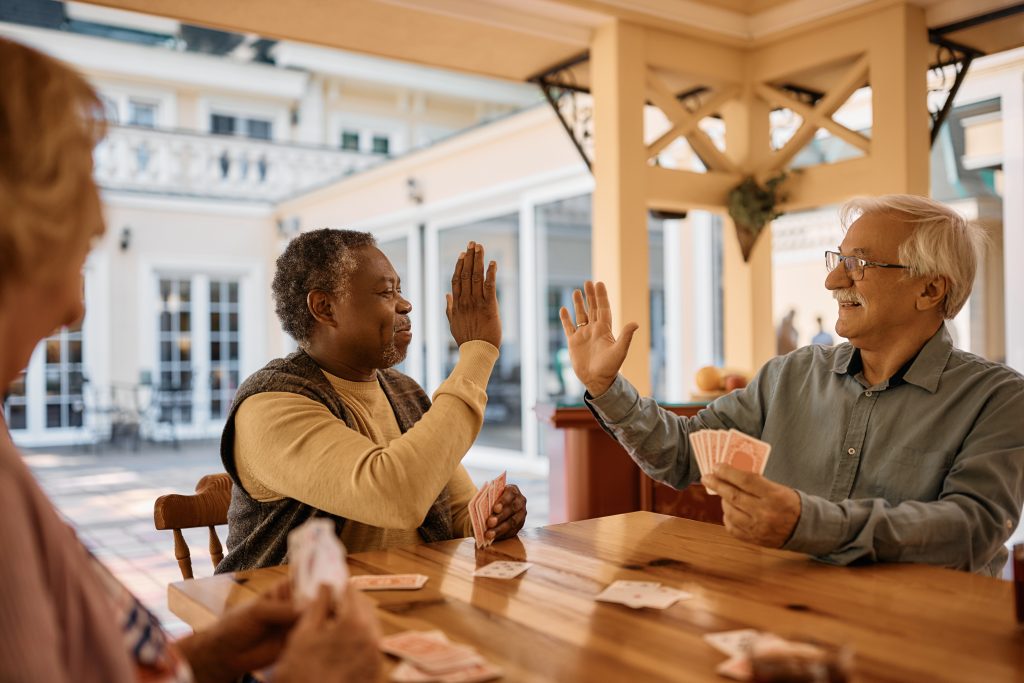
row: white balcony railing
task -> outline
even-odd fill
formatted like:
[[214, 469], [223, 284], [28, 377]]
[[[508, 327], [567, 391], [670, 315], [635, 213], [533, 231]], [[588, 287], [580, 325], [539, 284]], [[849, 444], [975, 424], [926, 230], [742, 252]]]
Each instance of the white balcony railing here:
[[233, 137], [123, 126], [110, 126], [106, 137], [95, 151], [95, 178], [103, 188], [208, 198], [275, 201], [381, 163], [386, 156]]

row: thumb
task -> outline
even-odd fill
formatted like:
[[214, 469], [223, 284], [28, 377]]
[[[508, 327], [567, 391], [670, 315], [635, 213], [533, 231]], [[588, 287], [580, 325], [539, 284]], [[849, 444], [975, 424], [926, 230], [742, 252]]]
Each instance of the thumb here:
[[616, 347], [621, 349], [624, 354], [627, 351], [634, 335], [639, 328], [638, 323], [628, 323], [622, 330], [618, 338], [615, 343]]
[[300, 619], [301, 624], [316, 628], [320, 627], [326, 622], [332, 607], [333, 598], [331, 588], [325, 584], [320, 584], [316, 598], [306, 606], [305, 610]]

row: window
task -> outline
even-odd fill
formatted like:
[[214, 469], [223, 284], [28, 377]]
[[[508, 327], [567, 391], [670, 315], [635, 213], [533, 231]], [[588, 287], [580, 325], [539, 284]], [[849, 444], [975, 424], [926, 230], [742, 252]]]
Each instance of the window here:
[[272, 124], [269, 120], [247, 119], [248, 138], [266, 140], [271, 140], [272, 136]]
[[160, 422], [177, 423], [190, 423], [192, 419], [192, 310], [191, 281], [187, 279], [161, 279], [159, 283], [160, 303], [158, 341], [159, 346], [157, 384], [154, 388], [157, 405], [157, 417]]
[[217, 135], [235, 135], [236, 118], [232, 116], [226, 116], [214, 113], [211, 117], [211, 133]]
[[106, 95], [100, 95], [100, 99], [102, 104], [106, 121], [111, 124], [117, 124], [119, 121], [118, 105], [115, 99]]
[[214, 113], [211, 117], [210, 132], [216, 135], [239, 135], [253, 139], [272, 140], [273, 125], [271, 120], [258, 118], [250, 118]]
[[214, 419], [224, 419], [239, 384], [239, 286], [238, 281], [212, 279], [210, 283], [209, 299], [210, 381], [210, 417]]
[[387, 136], [379, 135], [374, 135], [372, 139], [372, 152], [376, 154], [381, 154], [385, 155], [389, 154], [390, 140]]
[[340, 145], [342, 150], [359, 151], [360, 147], [360, 136], [357, 131], [347, 130], [343, 130], [341, 134], [341, 141]]
[[[522, 426], [521, 335], [519, 320], [519, 288], [517, 283], [519, 268], [519, 219], [518, 212], [443, 230], [439, 234], [438, 262], [441, 291], [448, 291], [456, 258], [470, 240], [479, 240], [486, 248], [486, 261], [493, 260], [500, 264], [497, 274], [497, 290], [502, 326], [501, 353], [488, 384], [488, 398], [483, 425], [476, 443], [485, 446], [521, 451], [523, 444]], [[439, 343], [442, 355], [442, 377], [448, 376], [453, 369], [458, 356], [458, 349], [446, 323], [439, 327], [440, 336]]]
[[64, 328], [45, 340], [45, 361], [44, 366], [45, 388], [45, 429], [78, 428], [83, 426], [82, 414], [84, 405], [83, 397], [82, 330], [80, 321], [73, 326]]
[[128, 113], [128, 123], [131, 125], [152, 128], [156, 128], [157, 118], [157, 111], [158, 107], [155, 103], [139, 101], [133, 99], [129, 100]]
[[[400, 279], [403, 295], [407, 299], [411, 298], [413, 288], [411, 285], [408, 252], [408, 237], [402, 237], [378, 242], [378, 247], [390, 261]], [[410, 363], [410, 357], [414, 354], [422, 354], [422, 346], [417, 344], [418, 334], [423, 330], [416, 330], [417, 321], [413, 318], [413, 343], [408, 347], [406, 359], [393, 367], [398, 371], [407, 374], [414, 372], [413, 367], [423, 367], [418, 363]], [[411, 316], [416, 316], [417, 312], [415, 308]], [[422, 380], [418, 376], [413, 379]]]
[[27, 428], [27, 407], [26, 390], [25, 371], [22, 371], [10, 386], [4, 400], [4, 411], [7, 424], [10, 430], [23, 430]]

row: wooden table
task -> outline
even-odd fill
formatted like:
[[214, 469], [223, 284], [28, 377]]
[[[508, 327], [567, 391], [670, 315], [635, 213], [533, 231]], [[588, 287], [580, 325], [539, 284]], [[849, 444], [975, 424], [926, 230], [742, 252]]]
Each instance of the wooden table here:
[[[350, 555], [352, 573], [423, 573], [430, 579], [421, 591], [367, 593], [376, 603], [384, 631], [441, 628], [453, 641], [471, 644], [505, 671], [505, 681], [718, 681], [713, 668], [726, 658], [702, 642], [704, 633], [750, 627], [854, 647], [856, 681], [1019, 681], [1024, 679], [1024, 633], [1014, 619], [1012, 583], [955, 571], [916, 565], [885, 565], [851, 568], [827, 566], [797, 554], [758, 548], [732, 539], [722, 527], [643, 511], [528, 530], [519, 537], [476, 552], [470, 539]], [[286, 575], [283, 567], [174, 583], [169, 588], [169, 609], [193, 626], [202, 627], [228, 606], [248, 600]], [[593, 597], [615, 579], [654, 580], [695, 594], [663, 611], [594, 602]], [[528, 560], [535, 565], [515, 580], [472, 579], [473, 568], [498, 559]]]

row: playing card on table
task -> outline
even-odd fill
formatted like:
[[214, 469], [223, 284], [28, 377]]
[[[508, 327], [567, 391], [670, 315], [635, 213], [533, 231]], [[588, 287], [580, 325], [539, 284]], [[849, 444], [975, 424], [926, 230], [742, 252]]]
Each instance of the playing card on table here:
[[293, 595], [299, 605], [313, 601], [318, 594], [320, 585], [324, 584], [330, 587], [337, 601], [343, 594], [349, 577], [344, 546], [336, 535], [333, 521], [322, 518], [313, 518], [288, 533], [288, 563]]
[[451, 643], [441, 631], [408, 631], [385, 637], [380, 640], [380, 650], [409, 661], [418, 669], [429, 674], [440, 675], [486, 662], [472, 647]]
[[754, 641], [760, 636], [761, 632], [755, 629], [740, 629], [736, 630], [705, 634], [703, 638], [707, 643], [722, 653], [730, 657], [734, 657], [747, 654]]
[[419, 574], [396, 574], [392, 575], [363, 575], [350, 577], [349, 583], [355, 588], [362, 591], [387, 590], [416, 590], [422, 588], [428, 580], [427, 576]]
[[598, 601], [620, 603], [635, 609], [646, 607], [665, 609], [681, 599], [688, 598], [690, 594], [674, 589], [662, 586], [657, 582], [631, 581], [615, 581], [594, 598]]
[[718, 675], [735, 680], [742, 681], [750, 681], [753, 677], [753, 670], [751, 661], [749, 657], [745, 655], [739, 655], [724, 661], [716, 666], [715, 670]]
[[493, 507], [501, 497], [506, 487], [506, 473], [504, 472], [493, 480], [485, 483], [471, 500], [468, 507], [472, 524], [475, 543], [478, 548], [488, 546], [493, 543], [493, 539], [487, 539], [485, 535], [488, 529], [487, 520], [493, 513]]
[[512, 579], [521, 574], [531, 567], [532, 563], [527, 562], [507, 561], [496, 561], [474, 570], [474, 577], [479, 577], [503, 579]]

